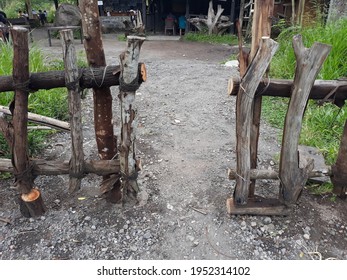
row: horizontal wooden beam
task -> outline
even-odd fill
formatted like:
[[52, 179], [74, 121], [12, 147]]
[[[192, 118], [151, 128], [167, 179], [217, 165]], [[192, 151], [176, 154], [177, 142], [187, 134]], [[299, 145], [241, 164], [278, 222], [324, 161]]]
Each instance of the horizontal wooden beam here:
[[[327, 101], [334, 100], [334, 104], [338, 105], [342, 104], [347, 98], [347, 80], [316, 80], [311, 90], [309, 98], [317, 100], [321, 100], [327, 97]], [[256, 91], [256, 95], [268, 96], [287, 97], [291, 97], [291, 91], [293, 84], [293, 80], [277, 79], [263, 79], [260, 83]], [[233, 77], [229, 79], [228, 88], [228, 95], [237, 95], [241, 81], [239, 77]]]
[[[277, 171], [273, 170], [267, 170], [251, 169], [250, 172], [250, 179], [279, 179], [279, 174]], [[326, 170], [313, 170], [313, 171], [309, 173], [309, 178], [324, 177], [330, 176], [333, 174], [332, 173], [330, 165]], [[231, 180], [235, 180], [238, 176], [236, 170], [232, 169], [228, 169], [228, 178]]]
[[[79, 71], [80, 80], [79, 78], [79, 84], [81, 88], [100, 88], [104, 87], [119, 86], [120, 65], [108, 65], [108, 66], [96, 68], [81, 68]], [[49, 71], [45, 72], [31, 73], [28, 86], [28, 91], [36, 91], [42, 89], [48, 90], [54, 88], [67, 87], [65, 79], [65, 71]], [[0, 76], [0, 92], [14, 91], [15, 87], [12, 76]], [[139, 84], [146, 80], [146, 69], [143, 64], [144, 63], [139, 63]], [[145, 79], [141, 79], [144, 75]]]
[[[33, 163], [33, 175], [56, 175], [69, 174], [69, 161], [56, 161], [36, 160], [32, 160], [31, 163]], [[85, 160], [84, 163], [84, 174], [93, 173], [101, 176], [119, 173], [120, 171], [120, 165], [119, 160]], [[14, 171], [11, 160], [9, 159], [0, 159], [0, 172], [8, 172], [13, 173]]]
[[278, 199], [271, 199], [263, 198], [259, 196], [256, 196], [248, 198], [247, 204], [241, 205], [237, 204], [233, 198], [228, 198], [226, 202], [227, 209], [227, 213], [231, 215], [259, 215], [270, 216], [274, 215], [281, 216], [285, 216], [290, 214], [290, 208], [281, 203]]
[[[31, 122], [39, 124], [43, 124], [52, 128], [61, 130], [66, 131], [70, 131], [70, 124], [67, 122], [65, 122], [48, 117], [28, 112], [28, 121]], [[0, 113], [4, 113], [6, 115], [13, 115], [8, 107], [2, 106], [0, 104]]]

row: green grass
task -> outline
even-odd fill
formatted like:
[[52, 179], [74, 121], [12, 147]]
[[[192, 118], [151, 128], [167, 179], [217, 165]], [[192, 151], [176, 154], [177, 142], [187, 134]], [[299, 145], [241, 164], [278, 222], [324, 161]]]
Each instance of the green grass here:
[[[30, 112], [66, 121], [68, 120], [68, 114], [67, 93], [66, 89], [59, 88], [46, 91], [48, 90], [42, 90], [35, 92], [29, 94], [29, 103], [28, 108]], [[54, 132], [54, 130], [50, 131], [29, 131], [28, 137], [29, 147], [29, 156], [37, 155], [44, 147], [44, 143], [47, 136]], [[34, 47], [30, 49], [29, 56], [29, 64], [30, 72], [42, 72], [50, 70], [53, 70], [46, 62], [46, 60], [41, 51], [38, 48]], [[0, 44], [0, 75], [12, 75], [12, 67], [13, 53], [12, 46], [8, 44]], [[7, 144], [1, 134], [0, 137], [0, 157], [11, 157]], [[0, 93], [0, 105], [8, 106], [13, 99], [13, 92], [7, 92], [5, 93]], [[54, 65], [54, 71], [55, 70], [60, 69], [62, 65]]]
[[225, 35], [217, 35], [211, 34], [213, 35], [208, 35], [207, 33], [197, 32], [189, 32], [182, 38], [186, 41], [203, 42], [205, 43], [222, 44], [237, 45], [237, 37], [234, 35], [229, 34]]
[[[295, 70], [295, 58], [292, 46], [292, 37], [296, 34], [302, 34], [303, 40], [306, 47], [311, 47], [315, 41], [332, 45], [332, 49], [319, 74], [317, 79], [332, 80], [347, 76], [347, 64], [344, 59], [347, 55], [347, 46], [345, 37], [347, 33], [347, 20], [341, 20], [325, 27], [320, 25], [312, 28], [299, 29], [297, 28], [290, 28], [281, 33], [277, 40], [280, 45], [279, 50], [272, 61], [270, 74], [272, 78], [276, 78], [293, 79]], [[345, 122], [347, 118], [347, 111], [345, 106], [341, 109], [331, 104], [326, 104], [323, 106], [318, 106], [312, 99], [308, 104], [305, 114], [301, 134], [300, 143], [319, 148], [324, 154], [327, 164], [334, 163], [339, 148], [342, 131]], [[282, 98], [264, 97], [262, 113], [266, 120], [275, 127], [283, 128], [284, 120], [287, 108], [288, 99]]]

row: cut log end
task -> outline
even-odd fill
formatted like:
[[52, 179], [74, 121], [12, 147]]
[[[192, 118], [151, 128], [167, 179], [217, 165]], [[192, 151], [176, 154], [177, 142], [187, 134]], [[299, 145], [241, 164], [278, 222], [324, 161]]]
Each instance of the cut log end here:
[[24, 217], [28, 217], [27, 218], [40, 216], [44, 214], [46, 210], [43, 201], [40, 191], [37, 189], [33, 188], [29, 193], [25, 194], [21, 194], [20, 199], [20, 211]]
[[139, 68], [139, 71], [141, 75], [141, 77], [140, 82], [146, 82], [147, 78], [147, 74], [146, 67], [144, 63], [140, 63], [139, 66], [140, 70]]
[[290, 214], [290, 210], [287, 206], [283, 204], [277, 199], [268, 199], [257, 196], [248, 199], [247, 205], [241, 205], [237, 204], [233, 198], [228, 198], [226, 202], [227, 213], [231, 215], [263, 215], [270, 216], [274, 215], [279, 216], [286, 216]]
[[228, 95], [237, 95], [237, 94], [239, 90], [240, 83], [240, 79], [235, 77], [231, 77], [228, 82]]

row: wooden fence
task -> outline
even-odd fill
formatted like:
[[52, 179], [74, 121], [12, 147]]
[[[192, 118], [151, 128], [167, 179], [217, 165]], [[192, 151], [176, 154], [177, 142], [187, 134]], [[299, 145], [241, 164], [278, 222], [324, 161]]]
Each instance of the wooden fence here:
[[[293, 46], [297, 62], [294, 81], [282, 80], [272, 80], [263, 78], [277, 49], [278, 45], [274, 40], [270, 39], [271, 19], [273, 8], [273, 0], [265, 0], [263, 1], [255, 1], [255, 6], [252, 33], [252, 45], [250, 54], [245, 53], [242, 48], [242, 41], [240, 37], [240, 79], [234, 77], [229, 81], [228, 90], [230, 95], [237, 95], [236, 116], [237, 154], [237, 163], [236, 170], [229, 170], [229, 178], [236, 181], [235, 191], [232, 198], [227, 199], [227, 213], [235, 214], [284, 215], [288, 213], [289, 207], [297, 201], [309, 177], [330, 176], [334, 187], [334, 192], [341, 197], [346, 197], [347, 183], [347, 121], [346, 123], [336, 164], [326, 170], [316, 170], [312, 159], [299, 156], [298, 147], [303, 115], [309, 98], [332, 102], [341, 107], [347, 97], [347, 81], [314, 81], [331, 49], [331, 46], [319, 43], [315, 43], [311, 48], [305, 48], [300, 35], [293, 36]], [[290, 98], [284, 126], [279, 171], [256, 170], [261, 106], [261, 98], [266, 95]], [[278, 199], [271, 199], [255, 196], [255, 179], [280, 179]]]
[[[29, 61], [28, 30], [22, 27], [13, 27], [11, 31], [14, 51], [13, 66], [13, 75], [0, 77], [0, 92], [13, 90], [15, 92], [14, 99], [9, 108], [0, 108], [2, 112], [0, 116], [0, 130], [3, 134], [12, 152], [12, 160], [0, 159], [0, 172], [13, 172], [15, 180], [15, 185], [20, 193], [20, 211], [26, 217], [42, 215], [45, 211], [45, 206], [40, 192], [34, 183], [34, 178], [38, 175], [70, 174], [69, 191], [72, 192], [80, 188], [82, 178], [88, 173], [94, 173], [105, 177], [100, 188], [105, 193], [109, 191], [116, 185], [119, 195], [117, 201], [124, 200], [127, 194], [138, 192], [136, 180], [140, 164], [136, 161], [133, 122], [137, 115], [134, 106], [135, 92], [146, 78], [145, 64], [138, 63], [140, 51], [144, 38], [134, 36], [128, 37], [126, 51], [120, 55], [121, 65], [92, 68], [78, 69], [72, 30], [64, 30], [60, 32], [62, 44], [65, 71], [54, 71], [43, 73], [29, 73]], [[106, 88], [117, 84], [120, 90], [121, 116], [122, 126], [119, 153], [114, 155], [114, 159], [84, 160], [83, 146], [81, 100], [80, 96], [83, 88]], [[71, 134], [71, 161], [57, 161], [31, 160], [28, 156], [28, 121], [43, 123], [58, 129], [69, 130]], [[28, 113], [28, 93], [41, 89], [49, 89], [57, 87], [66, 87], [68, 91], [68, 96], [70, 124]], [[12, 115], [12, 119], [8, 120], [5, 114]]]

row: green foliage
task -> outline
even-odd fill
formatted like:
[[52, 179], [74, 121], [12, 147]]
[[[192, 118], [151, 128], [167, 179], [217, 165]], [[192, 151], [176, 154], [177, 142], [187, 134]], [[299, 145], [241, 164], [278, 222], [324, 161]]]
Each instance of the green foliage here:
[[234, 35], [229, 34], [225, 35], [216, 35], [214, 34], [210, 35], [206, 33], [202, 32], [189, 32], [182, 38], [187, 41], [201, 42], [217, 44], [222, 44], [237, 45], [237, 37]]
[[[63, 120], [68, 120], [68, 115], [67, 94], [66, 89], [57, 88], [48, 91], [46, 90], [42, 90], [29, 94], [29, 103], [28, 108], [30, 112], [58, 119]], [[0, 75], [12, 75], [12, 67], [13, 53], [12, 46], [9, 44], [0, 44]], [[45, 58], [42, 53], [38, 48], [34, 47], [30, 49], [29, 56], [29, 64], [30, 72], [41, 72], [50, 70], [54, 70], [45, 63]], [[29, 152], [30, 156], [38, 153], [44, 146], [44, 141], [47, 136], [53, 132], [51, 131], [38, 131], [29, 131]], [[8, 106], [13, 99], [13, 92], [7, 92], [5, 93], [0, 93], [0, 104], [3, 105]], [[2, 136], [0, 138], [0, 157], [11, 157], [6, 143]], [[55, 71], [58, 68], [54, 68]]]
[[[313, 27], [302, 28], [292, 27], [284, 30], [277, 39], [280, 45], [279, 49], [272, 61], [270, 75], [275, 78], [293, 79], [295, 71], [295, 57], [292, 45], [292, 37], [297, 34], [302, 34], [303, 40], [306, 47], [311, 47], [315, 41], [332, 45], [332, 49], [319, 74], [317, 79], [332, 80], [347, 76], [347, 64], [345, 61], [347, 54], [347, 46], [345, 37], [347, 33], [347, 20], [345, 19], [326, 26], [319, 24]], [[347, 110], [345, 106], [341, 110], [334, 105], [330, 104], [326, 104], [323, 106], [318, 106], [312, 99], [308, 104], [304, 118], [301, 132], [300, 143], [319, 148], [324, 154], [327, 164], [331, 164], [335, 162], [340, 143], [343, 127], [347, 117]], [[284, 120], [287, 108], [288, 99], [267, 97], [263, 101], [262, 113], [266, 120], [276, 127], [283, 128]]]

